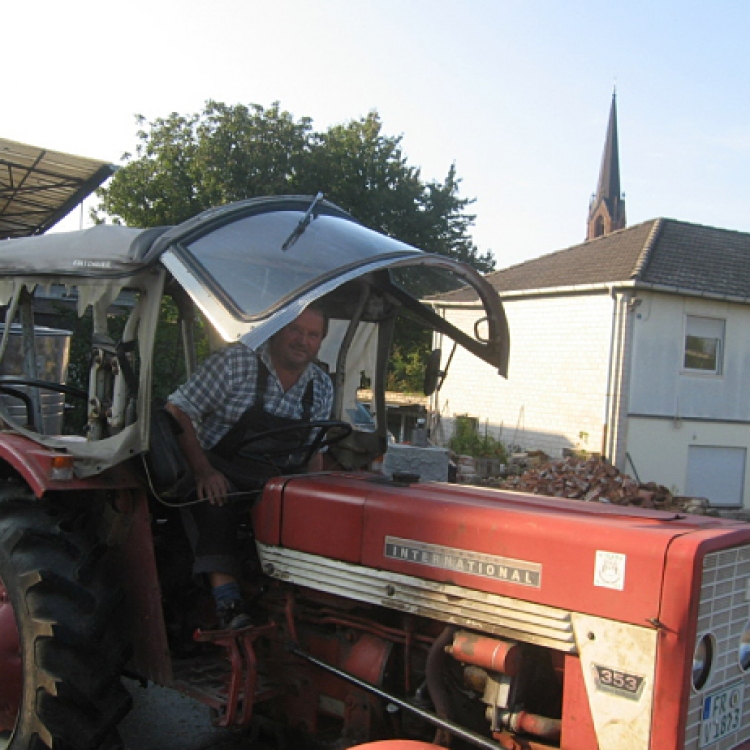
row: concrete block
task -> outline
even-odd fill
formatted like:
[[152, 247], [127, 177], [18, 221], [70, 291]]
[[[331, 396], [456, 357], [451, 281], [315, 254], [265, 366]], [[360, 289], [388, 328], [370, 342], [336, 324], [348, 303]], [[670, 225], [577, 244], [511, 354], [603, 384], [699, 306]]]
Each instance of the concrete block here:
[[406, 472], [419, 474], [421, 481], [448, 481], [449, 453], [448, 449], [439, 447], [419, 447], [407, 444], [393, 443], [388, 446], [383, 467], [383, 473], [390, 476], [397, 472]]

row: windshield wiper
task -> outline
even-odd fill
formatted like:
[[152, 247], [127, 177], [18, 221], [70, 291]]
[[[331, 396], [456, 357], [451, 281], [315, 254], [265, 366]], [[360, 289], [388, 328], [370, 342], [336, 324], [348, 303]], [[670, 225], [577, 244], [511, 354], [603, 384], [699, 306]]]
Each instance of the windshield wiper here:
[[318, 192], [304, 216], [281, 247], [282, 251], [288, 250], [299, 238], [303, 233], [313, 218], [312, 213], [318, 202], [323, 199], [324, 196], [322, 192]]

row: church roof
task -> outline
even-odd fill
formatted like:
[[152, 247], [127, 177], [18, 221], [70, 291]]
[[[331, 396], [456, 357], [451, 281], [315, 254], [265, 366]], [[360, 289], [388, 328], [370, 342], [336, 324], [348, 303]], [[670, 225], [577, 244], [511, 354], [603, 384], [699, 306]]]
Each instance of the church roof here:
[[607, 132], [595, 201], [603, 200], [607, 205], [611, 215], [615, 217], [615, 202], [619, 201], [621, 195], [620, 182], [618, 135], [617, 130], [616, 98], [613, 93]]
[[[750, 234], [663, 218], [658, 218], [486, 275], [487, 279], [502, 296], [512, 296], [516, 293], [527, 294], [598, 287], [627, 282], [685, 293], [735, 299], [750, 302]], [[474, 298], [468, 290], [461, 289], [435, 298], [445, 302], [470, 302]]]
[[613, 91], [606, 137], [596, 194], [592, 198], [589, 207], [589, 212], [587, 224], [587, 240], [624, 228], [626, 224], [626, 217], [624, 197], [621, 193], [620, 182], [619, 153], [617, 121], [616, 95]]

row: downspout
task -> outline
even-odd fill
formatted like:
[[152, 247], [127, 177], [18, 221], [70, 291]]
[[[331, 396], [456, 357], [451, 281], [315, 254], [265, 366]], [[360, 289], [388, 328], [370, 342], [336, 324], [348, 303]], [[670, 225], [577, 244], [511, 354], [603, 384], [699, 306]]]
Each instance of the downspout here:
[[604, 412], [602, 436], [601, 455], [606, 460], [611, 460], [609, 453], [609, 433], [611, 428], [612, 418], [612, 395], [613, 365], [615, 338], [615, 333], [617, 317], [617, 293], [613, 285], [609, 285], [609, 293], [613, 301], [612, 316], [608, 362]]
[[602, 440], [602, 455], [615, 467], [618, 463], [618, 448], [622, 423], [621, 414], [621, 407], [623, 395], [623, 388], [627, 387], [625, 368], [627, 349], [630, 339], [632, 304], [632, 290], [621, 292], [612, 285], [609, 288], [613, 303], [612, 319], [608, 366], [605, 417]]
[[612, 465], [617, 466], [618, 462], [617, 447], [618, 447], [621, 422], [620, 406], [622, 397], [623, 375], [623, 342], [624, 338], [623, 331], [625, 327], [623, 309], [627, 310], [626, 306], [629, 293], [621, 294], [616, 294], [615, 306], [616, 310], [616, 323], [614, 345], [612, 395], [610, 418], [610, 432], [608, 442], [608, 454]]
[[620, 294], [613, 289], [614, 306], [613, 335], [611, 344], [610, 381], [608, 396], [609, 401], [607, 439], [605, 448], [607, 457], [613, 466], [619, 467], [619, 447], [623, 440], [623, 403], [629, 384], [629, 367], [628, 352], [632, 336], [632, 315], [638, 301], [634, 298], [631, 289]]
[[[627, 361], [627, 379], [625, 371], [626, 359], [632, 337], [633, 310], [641, 302], [635, 295], [639, 288], [643, 288], [642, 275], [648, 263], [662, 228], [663, 220], [657, 219], [654, 223], [640, 254], [630, 280], [618, 286], [622, 293], [618, 304], [618, 292], [614, 285], [608, 285], [613, 301], [613, 316], [608, 377], [606, 418], [603, 442], [603, 455], [609, 458], [611, 464], [617, 467], [618, 459], [617, 452], [620, 441], [622, 404], [622, 388], [629, 385], [630, 360]], [[623, 322], [622, 308], [625, 313]]]

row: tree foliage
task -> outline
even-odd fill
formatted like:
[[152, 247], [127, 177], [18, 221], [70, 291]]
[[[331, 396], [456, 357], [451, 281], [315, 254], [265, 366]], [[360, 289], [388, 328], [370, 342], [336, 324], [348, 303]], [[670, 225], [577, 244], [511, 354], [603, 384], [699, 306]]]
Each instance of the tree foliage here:
[[202, 112], [183, 116], [176, 113], [148, 122], [139, 115], [136, 154], [124, 154], [125, 164], [98, 193], [100, 202], [93, 216], [100, 221], [107, 215], [115, 222], [142, 227], [177, 224], [209, 208], [256, 196], [287, 194], [316, 194], [319, 190], [366, 225], [425, 250], [460, 259], [485, 272], [494, 269], [491, 253], [480, 253], [468, 233], [476, 217], [466, 211], [472, 200], [459, 196], [460, 181], [452, 164], [443, 182], [422, 180], [420, 170], [409, 164], [401, 148], [401, 137], [385, 135], [377, 112], [316, 133], [309, 118], [296, 119], [276, 103], [267, 109], [259, 105], [229, 105], [209, 100]]
[[[276, 103], [267, 109], [259, 105], [229, 105], [209, 100], [201, 112], [187, 115], [174, 114], [148, 122], [139, 116], [135, 154], [124, 154], [124, 165], [98, 193], [100, 201], [92, 216], [102, 222], [105, 216], [118, 223], [142, 227], [178, 224], [209, 208], [252, 197], [287, 194], [311, 195], [320, 192], [367, 226], [422, 249], [465, 261], [484, 273], [495, 267], [491, 252], [480, 253], [469, 233], [476, 217], [466, 211], [473, 201], [459, 196], [460, 180], [452, 163], [443, 182], [422, 180], [420, 169], [409, 164], [401, 146], [401, 137], [385, 135], [377, 112], [316, 132], [310, 117], [295, 118]], [[414, 351], [421, 358], [429, 349], [429, 337], [400, 326], [395, 371], [413, 374], [408, 378], [393, 376], [393, 385], [412, 390], [415, 384]]]

